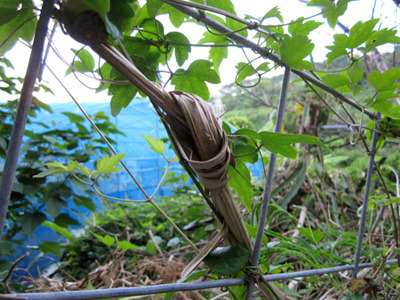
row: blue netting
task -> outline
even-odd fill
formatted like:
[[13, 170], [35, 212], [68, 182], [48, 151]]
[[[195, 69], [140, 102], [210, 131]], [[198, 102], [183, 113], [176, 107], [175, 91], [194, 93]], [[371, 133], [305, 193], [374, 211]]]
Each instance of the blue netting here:
[[[150, 136], [154, 138], [164, 138], [168, 137], [164, 127], [153, 110], [149, 101], [144, 99], [134, 99], [128, 108], [122, 110], [120, 114], [115, 118], [111, 116], [109, 103], [81, 103], [87, 113], [93, 115], [97, 112], [103, 111], [110, 116], [110, 120], [127, 136], [119, 135], [108, 136], [118, 144], [113, 146], [118, 153], [127, 153], [123, 160], [148, 195], [152, 195], [161, 179], [164, 169], [167, 165], [166, 160], [160, 155], [149, 149], [149, 145], [142, 135]], [[58, 258], [52, 255], [41, 258], [41, 251], [31, 249], [45, 241], [51, 241], [66, 242], [55, 231], [41, 225], [16, 253], [8, 259], [12, 261], [23, 255], [27, 250], [31, 253], [28, 258], [19, 263], [20, 268], [29, 268], [29, 273], [33, 276], [38, 276], [39, 272], [52, 263]], [[120, 173], [112, 174], [110, 178], [101, 180], [100, 185], [105, 194], [113, 197], [137, 200], [145, 200], [146, 198], [124, 169]], [[71, 112], [79, 115], [83, 115], [74, 103], [56, 103], [51, 105], [53, 113], [42, 110], [34, 121], [45, 123], [51, 128], [66, 129], [71, 125], [67, 116], [63, 115], [62, 112]], [[76, 206], [71, 199], [68, 204], [68, 208], [64, 208], [61, 212], [76, 212], [75, 217], [82, 221], [92, 213], [82, 206]], [[156, 196], [172, 195], [171, 186], [162, 187], [157, 191]], [[37, 133], [43, 131], [43, 127], [36, 124], [28, 124], [27, 129]], [[178, 173], [183, 171], [178, 163], [173, 163], [170, 167], [170, 171]], [[172, 159], [174, 152], [166, 147], [165, 155]], [[98, 199], [94, 199], [98, 209], [101, 209], [102, 204]], [[23, 270], [14, 274], [14, 278], [24, 274]], [[89, 129], [89, 125], [87, 121], [84, 125]], [[92, 163], [98, 159], [94, 157]]]

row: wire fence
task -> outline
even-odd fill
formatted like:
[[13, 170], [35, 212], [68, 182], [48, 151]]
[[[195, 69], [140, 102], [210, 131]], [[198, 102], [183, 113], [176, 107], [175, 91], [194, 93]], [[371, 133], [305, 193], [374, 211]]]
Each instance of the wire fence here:
[[[13, 294], [13, 299], [44, 300], [48, 300], [52, 299], [63, 300], [81, 299], [81, 300], [109, 298], [148, 295], [159, 294], [171, 292], [188, 291], [200, 290], [249, 284], [246, 278], [240, 278], [238, 279], [223, 279], [211, 281], [187, 283], [180, 283], [128, 288], [117, 288], [96, 290], [59, 292], [45, 293], [35, 293]], [[355, 269], [353, 265], [335, 267], [295, 272], [267, 275], [263, 276], [266, 281], [274, 281], [320, 275], [324, 275], [330, 273], [341, 272]], [[368, 268], [376, 266], [372, 263], [364, 263], [358, 265], [358, 268]], [[389, 260], [385, 263], [389, 264], [396, 263], [396, 260]]]
[[[158, 294], [172, 292], [198, 290], [241, 285], [247, 285], [246, 300], [252, 299], [253, 295], [253, 287], [255, 283], [254, 278], [225, 279], [199, 282], [179, 283], [138, 287], [105, 289], [86, 291], [75, 291], [44, 293], [36, 293], [10, 294], [11, 299], [23, 299], [36, 300], [55, 299], [59, 300], [76, 299], [97, 299]], [[378, 135], [377, 131], [380, 117], [378, 112], [375, 117], [375, 130], [373, 134], [371, 148], [368, 154], [370, 158], [367, 172], [364, 197], [358, 234], [356, 250], [353, 264], [335, 267], [269, 275], [262, 276], [267, 281], [275, 281], [287, 279], [293, 279], [339, 272], [351, 270], [353, 278], [357, 277], [360, 268], [370, 268], [376, 266], [372, 263], [360, 263], [360, 255], [362, 248], [362, 240], [366, 219], [369, 197], [369, 193], [374, 167], [374, 160]], [[272, 181], [274, 174], [276, 155], [272, 154], [270, 159], [260, 213], [257, 236], [255, 240], [255, 248], [252, 263], [253, 266], [258, 266], [268, 208], [270, 197]], [[182, 5], [165, 0], [165, 2], [171, 5], [179, 10], [204, 23], [208, 26], [222, 33], [227, 33], [231, 31], [198, 11]], [[276, 123], [275, 132], [279, 132], [283, 122], [287, 91], [289, 83], [289, 78], [291, 71], [299, 75], [299, 71], [294, 71], [285, 66], [285, 71]], [[237, 42], [263, 55], [270, 57], [266, 50], [251, 42], [242, 36], [236, 33], [229, 33], [228, 36]], [[398, 263], [394, 258], [383, 263], [388, 264]]]

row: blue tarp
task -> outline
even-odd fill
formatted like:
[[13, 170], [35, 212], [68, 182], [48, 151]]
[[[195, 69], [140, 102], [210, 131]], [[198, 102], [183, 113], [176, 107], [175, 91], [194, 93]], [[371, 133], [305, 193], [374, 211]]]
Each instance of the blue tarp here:
[[[109, 136], [118, 144], [113, 146], [117, 153], [126, 153], [123, 160], [130, 170], [149, 196], [153, 194], [162, 177], [163, 170], [167, 165], [166, 160], [160, 155], [149, 149], [150, 146], [142, 135], [160, 139], [168, 137], [165, 129], [156, 114], [152, 109], [151, 103], [145, 99], [134, 99], [131, 104], [116, 117], [111, 116], [109, 103], [80, 103], [87, 113], [93, 115], [97, 112], [104, 112], [110, 116], [110, 121], [116, 125], [118, 129], [127, 136], [115, 135]], [[40, 251], [34, 250], [29, 246], [36, 246], [45, 241], [54, 241], [63, 242], [62, 238], [55, 231], [44, 226], [40, 226], [24, 244], [10, 260], [12, 261], [23, 255], [27, 250], [31, 253], [28, 258], [19, 263], [18, 268], [26, 268], [30, 265], [29, 272], [34, 277], [38, 275], [38, 270], [42, 270], [58, 258], [52, 255], [40, 258]], [[137, 200], [145, 200], [146, 198], [124, 169], [122, 171], [112, 175], [112, 177], [101, 181], [101, 189], [106, 195], [118, 198]], [[44, 123], [52, 128], [67, 129], [71, 124], [68, 117], [61, 112], [69, 112], [84, 116], [74, 102], [69, 103], [59, 103], [51, 104], [52, 113], [42, 110], [38, 115], [35, 121]], [[64, 212], [72, 209], [83, 215], [90, 216], [90, 211], [83, 207], [77, 207], [71, 200]], [[162, 196], [173, 194], [169, 186], [164, 187], [161, 186], [155, 195]], [[28, 124], [27, 129], [36, 133], [44, 130], [42, 126], [35, 124]], [[175, 162], [171, 165], [169, 170], [175, 172], [182, 172], [179, 163]], [[172, 159], [175, 153], [167, 146], [165, 152], [166, 157]], [[95, 200], [97, 207], [101, 210], [101, 201]], [[18, 271], [14, 277], [24, 274]], [[89, 123], [84, 123], [88, 129]], [[93, 158], [93, 164], [98, 159]]]

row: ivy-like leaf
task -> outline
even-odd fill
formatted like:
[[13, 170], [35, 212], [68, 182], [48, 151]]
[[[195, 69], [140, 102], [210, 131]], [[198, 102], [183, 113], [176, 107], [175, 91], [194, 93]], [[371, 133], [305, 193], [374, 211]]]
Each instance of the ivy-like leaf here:
[[[220, 65], [223, 59], [227, 58], [228, 56], [228, 47], [211, 47], [209, 51], [209, 59], [213, 60], [214, 65], [214, 69], [218, 71]], [[228, 45], [229, 41], [225, 35], [216, 35], [209, 32], [205, 32], [203, 35], [205, 36], [198, 42], [201, 43], [212, 43], [215, 45]]]
[[174, 76], [171, 81], [171, 84], [175, 85], [175, 90], [179, 90], [195, 94], [199, 96], [205, 100], [209, 100], [210, 94], [209, 90], [205, 82], [216, 83], [220, 83], [220, 79], [216, 71], [211, 68], [213, 63], [207, 60], [201, 60], [203, 59], [194, 61], [189, 67], [188, 70], [179, 69], [174, 73], [178, 74]]
[[329, 24], [332, 29], [336, 26], [338, 17], [344, 14], [347, 9], [348, 3], [349, 2], [355, 0], [339, 0], [335, 3], [330, 0], [312, 0], [307, 3], [308, 6], [321, 6], [323, 11], [324, 11], [323, 16], [328, 19], [328, 24]]
[[240, 272], [247, 262], [250, 256], [250, 254], [247, 249], [237, 246], [231, 246], [227, 247], [218, 247], [204, 259], [205, 262], [214, 272], [218, 274], [227, 276], [234, 275]]
[[386, 43], [400, 44], [400, 37], [396, 36], [398, 30], [394, 29], [383, 28], [383, 29], [374, 32], [374, 33], [369, 39], [366, 44], [367, 51], [371, 51], [372, 49], [377, 47], [381, 45], [388, 44]]
[[148, 14], [150, 18], [155, 18], [153, 17], [157, 16], [159, 10], [164, 3], [160, 0], [147, 0], [147, 8]]
[[[29, 1], [23, 1], [21, 9], [17, 10], [18, 14], [10, 18], [14, 14], [1, 19], [0, 22], [4, 24], [0, 28], [0, 41], [4, 43], [0, 49], [0, 56], [3, 56], [5, 52], [12, 48], [19, 38], [21, 38], [29, 43], [32, 39], [34, 35], [36, 29], [37, 19], [35, 13], [32, 9], [32, 3], [29, 3]], [[1, 4], [7, 6], [0, 9], [2, 12], [0, 16], [4, 16], [7, 12], [7, 8], [3, 13], [3, 8], [9, 7], [8, 3], [12, 1], [3, 0]], [[16, 28], [18, 28], [18, 34], [11, 34]], [[17, 7], [21, 4], [17, 3]]]
[[108, 92], [108, 93], [113, 95], [112, 96], [110, 103], [111, 114], [115, 117], [119, 114], [122, 108], [126, 108], [134, 98], [139, 90], [138, 89], [138, 88], [133, 85], [120, 85], [112, 84], [114, 85], [110, 85]]
[[[208, 0], [207, 3], [208, 6], [212, 6], [213, 7], [218, 8], [225, 11], [230, 13], [236, 15], [235, 9], [234, 6], [230, 0]], [[194, 0], [194, 2], [200, 3], [204, 3], [203, 2], [202, 0]]]
[[236, 80], [239, 84], [240, 83], [246, 79], [246, 78], [251, 76], [255, 74], [255, 71], [252, 65], [248, 63], [242, 62], [240, 62], [235, 66], [238, 71], [237, 77]]
[[180, 11], [169, 5], [163, 5], [159, 10], [159, 14], [167, 14], [169, 17], [169, 19], [172, 24], [175, 28], [179, 28], [183, 23], [187, 15]]
[[85, 121], [85, 118], [77, 114], [72, 113], [68, 112], [62, 112], [62, 114], [68, 117], [70, 122], [73, 123], [81, 123]]
[[310, 144], [322, 146], [322, 147], [327, 148], [317, 137], [305, 135], [286, 134], [270, 132], [259, 132], [262, 141], [263, 147], [275, 154], [280, 154], [286, 157], [293, 159], [297, 158], [297, 150], [290, 144], [297, 143]]
[[356, 60], [348, 70], [347, 68], [347, 74], [352, 84], [355, 84], [359, 82], [363, 79], [364, 73], [363, 68], [359, 66], [359, 62], [357, 61]]
[[373, 104], [372, 108], [380, 112], [384, 115], [391, 118], [396, 119], [400, 119], [400, 106], [398, 105], [394, 105], [392, 101], [389, 99], [393, 99], [398, 98], [397, 94], [391, 91], [385, 91], [377, 94], [374, 105]]
[[58, 242], [50, 241], [46, 241], [38, 245], [39, 250], [43, 252], [43, 254], [47, 254], [51, 253], [57, 255], [57, 256], [61, 256], [61, 248], [59, 243]]
[[26, 233], [27, 235], [31, 235], [39, 226], [40, 224], [46, 220], [46, 215], [40, 212], [36, 212], [32, 213], [26, 213], [22, 215], [17, 218], [17, 222], [21, 223], [22, 229], [22, 231]]
[[283, 62], [291, 68], [301, 70], [305, 69], [310, 70], [312, 69], [312, 65], [309, 61], [305, 61], [304, 58], [310, 55], [314, 48], [314, 44], [310, 41], [306, 35], [298, 33], [291, 37], [288, 35], [284, 35], [280, 45], [280, 54]]
[[[244, 223], [245, 225], [250, 237], [255, 238], [257, 237], [258, 226], [254, 225], [251, 225], [245, 222]], [[267, 246], [268, 242], [268, 239], [266, 235], [263, 235], [262, 242], [263, 245], [266, 246]]]
[[384, 91], [391, 91], [396, 89], [394, 88], [399, 88], [400, 86], [400, 85], [394, 83], [400, 78], [400, 69], [396, 68], [393, 68], [381, 73], [375, 69], [372, 73], [367, 76], [368, 80], [370, 83], [375, 89], [375, 90], [379, 92]]
[[121, 250], [126, 250], [137, 249], [140, 247], [133, 244], [128, 241], [117, 241], [117, 244], [118, 248], [123, 249]]
[[279, 21], [283, 23], [283, 18], [281, 14], [278, 6], [276, 6], [271, 9], [261, 18], [260, 23], [261, 23], [265, 20], [269, 18], [274, 18], [274, 17], [278, 19]]
[[372, 19], [365, 22], [360, 21], [358, 22], [350, 29], [348, 42], [347, 47], [351, 49], [354, 49], [367, 41], [374, 33], [373, 29], [378, 22], [380, 20], [376, 19]]
[[98, 173], [103, 174], [113, 172], [117, 172], [121, 170], [120, 168], [115, 166], [122, 160], [122, 159], [126, 154], [127, 153], [123, 153], [121, 154], [117, 154], [110, 157], [109, 156], [105, 156], [97, 161], [97, 169]]
[[111, 237], [113, 236], [107, 235], [103, 236], [96, 234], [92, 232], [93, 235], [102, 242], [109, 247], [113, 245], [115, 242], [115, 238]]
[[334, 37], [334, 45], [332, 46], [327, 46], [328, 49], [331, 50], [326, 56], [327, 58], [327, 66], [328, 66], [336, 59], [342, 56], [347, 54], [348, 36], [345, 34], [335, 34]]
[[95, 212], [96, 210], [96, 206], [91, 198], [82, 196], [75, 196], [74, 198], [74, 202], [78, 207], [81, 206], [82, 206], [88, 209], [92, 212]]
[[250, 172], [247, 167], [242, 161], [238, 160], [235, 167], [236, 171], [233, 167], [229, 166], [228, 171], [228, 177], [230, 178], [229, 183], [229, 187], [233, 189], [239, 196], [248, 211], [251, 212], [252, 206], [253, 193], [253, 189], [251, 183], [251, 176]]
[[79, 165], [77, 169], [79, 171], [85, 175], [85, 176], [89, 178], [91, 174], [89, 173], [91, 173], [89, 169], [85, 166], [83, 165]]
[[[79, 60], [74, 59], [76, 60], [71, 64], [79, 71], [84, 73], [87, 72], [93, 72], [95, 65], [95, 63], [92, 55], [87, 50], [83, 49], [79, 50], [81, 51], [75, 49], [71, 49], [75, 54]], [[72, 72], [72, 68], [70, 67], [66, 70], [66, 75]]]
[[303, 17], [299, 18], [294, 22], [288, 26], [288, 30], [291, 34], [293, 36], [296, 34], [301, 33], [307, 35], [309, 35], [311, 31], [315, 30], [317, 28], [323, 24], [323, 22], [319, 22], [313, 21], [314, 20], [304, 22], [304, 24], [302, 20], [304, 18]]
[[[345, 76], [337, 74], [328, 74], [323, 77], [322, 76], [322, 81], [329, 86], [336, 89], [341, 88], [342, 88], [341, 91], [350, 91], [350, 87], [349, 86], [351, 82], [347, 76]], [[344, 90], [343, 88], [344, 86]]]
[[65, 228], [71, 225], [75, 225], [77, 226], [82, 225], [76, 219], [72, 218], [69, 214], [63, 213], [61, 214], [59, 214], [55, 219], [54, 217], [54, 222], [58, 225]]
[[141, 135], [144, 137], [150, 145], [150, 147], [149, 149], [154, 151], [159, 154], [163, 154], [165, 150], [165, 146], [163, 141], [162, 141], [158, 138], [155, 139], [150, 136]]
[[185, 35], [179, 32], [169, 32], [165, 37], [167, 41], [171, 43], [171, 46], [174, 48], [176, 60], [178, 64], [178, 66], [182, 66], [184, 62], [188, 59], [189, 54], [191, 51], [190, 42]]

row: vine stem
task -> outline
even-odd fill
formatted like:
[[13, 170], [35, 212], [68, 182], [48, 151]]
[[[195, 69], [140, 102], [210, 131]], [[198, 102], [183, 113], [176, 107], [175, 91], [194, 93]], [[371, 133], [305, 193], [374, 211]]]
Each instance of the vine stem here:
[[18, 161], [26, 124], [31, 104], [34, 87], [42, 59], [44, 44], [48, 28], [48, 24], [52, 14], [54, 0], [44, 0], [36, 30], [34, 40], [25, 78], [22, 89], [18, 107], [9, 143], [2, 176], [0, 184], [0, 239], [2, 238], [3, 230], [7, 213], [13, 182], [16, 172]]

